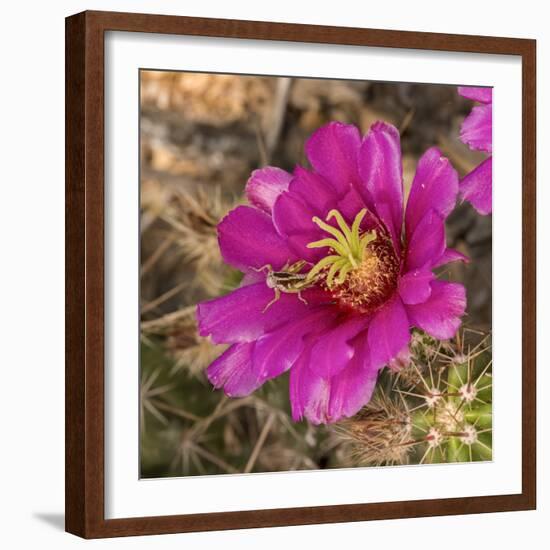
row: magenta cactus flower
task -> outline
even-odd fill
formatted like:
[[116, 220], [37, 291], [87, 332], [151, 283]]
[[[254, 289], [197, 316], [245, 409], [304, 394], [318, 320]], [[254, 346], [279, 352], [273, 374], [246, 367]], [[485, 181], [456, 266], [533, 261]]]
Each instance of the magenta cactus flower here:
[[231, 346], [206, 370], [212, 384], [230, 396], [246, 396], [266, 382], [290, 370], [289, 389], [293, 420], [306, 418], [314, 424], [331, 423], [354, 415], [370, 400], [380, 368], [406, 355], [414, 326], [441, 340], [454, 337], [466, 307], [465, 288], [458, 284], [437, 279], [432, 270], [448, 262], [466, 259], [459, 253], [446, 247], [445, 220], [456, 204], [459, 178], [448, 160], [434, 147], [420, 158], [405, 209], [399, 132], [392, 126], [378, 121], [363, 139], [355, 126], [334, 122], [317, 130], [305, 144], [312, 171], [297, 166], [293, 174], [270, 166], [253, 172], [245, 190], [250, 205], [236, 207], [218, 225], [219, 243], [224, 261], [245, 273], [241, 287], [224, 296], [199, 304], [197, 314], [200, 334]]
[[[484, 87], [459, 87], [458, 91], [462, 96], [480, 103], [474, 107], [461, 126], [460, 139], [472, 149], [492, 154], [492, 89]], [[471, 203], [474, 208], [482, 215], [486, 215], [492, 213], [492, 156], [489, 156], [460, 181], [460, 193], [463, 198]]]

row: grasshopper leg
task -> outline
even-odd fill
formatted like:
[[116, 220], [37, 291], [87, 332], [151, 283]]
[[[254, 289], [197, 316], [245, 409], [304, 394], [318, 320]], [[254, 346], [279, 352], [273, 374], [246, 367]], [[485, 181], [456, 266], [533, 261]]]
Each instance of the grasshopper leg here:
[[308, 303], [306, 299], [302, 296], [301, 291], [300, 291], [296, 294], [298, 294], [298, 298], [306, 305], [308, 305]]
[[263, 272], [266, 268], [269, 272], [273, 271], [271, 264], [265, 264], [265, 265], [259, 268], [256, 268], [252, 267], [253, 270], [257, 272]]
[[266, 305], [262, 312], [263, 313], [277, 301], [280, 299], [280, 290], [277, 288], [275, 288], [274, 291], [275, 295], [273, 299]]

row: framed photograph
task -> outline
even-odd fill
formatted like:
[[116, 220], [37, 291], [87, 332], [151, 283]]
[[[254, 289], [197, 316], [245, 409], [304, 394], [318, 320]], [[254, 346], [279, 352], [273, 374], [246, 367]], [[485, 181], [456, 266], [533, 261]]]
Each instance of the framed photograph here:
[[103, 12], [85, 12], [66, 19], [66, 530], [87, 538], [262, 527], [534, 509], [536, 505], [535, 264], [535, 40]]

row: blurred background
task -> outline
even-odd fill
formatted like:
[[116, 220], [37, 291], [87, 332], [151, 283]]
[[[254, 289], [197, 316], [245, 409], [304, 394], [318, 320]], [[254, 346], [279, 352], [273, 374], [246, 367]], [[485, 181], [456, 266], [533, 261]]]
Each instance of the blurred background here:
[[[420, 154], [436, 144], [463, 176], [485, 157], [470, 150], [458, 140], [460, 125], [473, 103], [459, 96], [454, 86], [146, 71], [141, 71], [140, 159], [141, 167], [141, 419], [141, 477], [153, 477], [309, 469], [427, 461], [490, 459], [481, 446], [468, 458], [458, 446], [440, 455], [420, 446], [396, 455], [364, 451], [389, 448], [388, 440], [411, 437], [411, 433], [382, 432], [387, 423], [370, 430], [365, 444], [365, 429], [347, 423], [334, 427], [313, 427], [306, 422], [294, 423], [290, 417], [287, 375], [269, 382], [251, 396], [241, 399], [226, 399], [221, 391], [214, 391], [204, 376], [204, 369], [224, 350], [197, 335], [194, 314], [195, 303], [227, 292], [238, 284], [240, 275], [222, 263], [217, 243], [216, 224], [230, 208], [243, 201], [242, 191], [251, 171], [268, 163], [291, 171], [296, 164], [308, 165], [302, 148], [306, 139], [318, 127], [333, 120], [356, 124], [364, 134], [373, 122], [382, 119], [395, 125], [401, 133], [405, 186], [408, 191]], [[481, 217], [467, 204], [459, 205], [447, 222], [447, 243], [467, 254], [472, 260], [468, 267], [458, 262], [447, 267], [445, 276], [465, 284], [468, 295], [468, 311], [463, 323], [469, 330], [456, 341], [443, 346], [417, 338], [416, 366], [409, 379], [388, 375], [381, 381], [387, 388], [423, 386], [422, 377], [433, 376], [433, 369], [453, 367], [453, 377], [461, 380], [474, 374], [487, 394], [490, 359], [488, 337], [491, 327], [491, 217]], [[370, 410], [359, 416], [372, 422], [372, 412], [395, 418], [409, 413], [377, 396]], [[453, 359], [473, 351], [475, 357], [463, 373]], [[479, 400], [490, 407], [490, 393]]]

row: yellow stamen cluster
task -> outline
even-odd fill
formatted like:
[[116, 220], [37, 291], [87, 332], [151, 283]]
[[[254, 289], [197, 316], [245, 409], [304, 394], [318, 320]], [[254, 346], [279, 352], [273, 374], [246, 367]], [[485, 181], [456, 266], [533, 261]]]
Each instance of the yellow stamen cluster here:
[[329, 289], [343, 284], [346, 278], [351, 271], [365, 265], [365, 261], [369, 256], [367, 248], [370, 243], [376, 240], [376, 231], [362, 232], [360, 226], [367, 212], [366, 208], [362, 210], [355, 216], [351, 229], [338, 211], [333, 209], [328, 213], [327, 220], [335, 219], [339, 229], [328, 224], [317, 217], [313, 217], [313, 222], [326, 232], [330, 234], [333, 238], [327, 238], [307, 244], [308, 248], [329, 248], [333, 253], [323, 258], [309, 271], [306, 280], [312, 280], [322, 272], [326, 272], [325, 282]]

